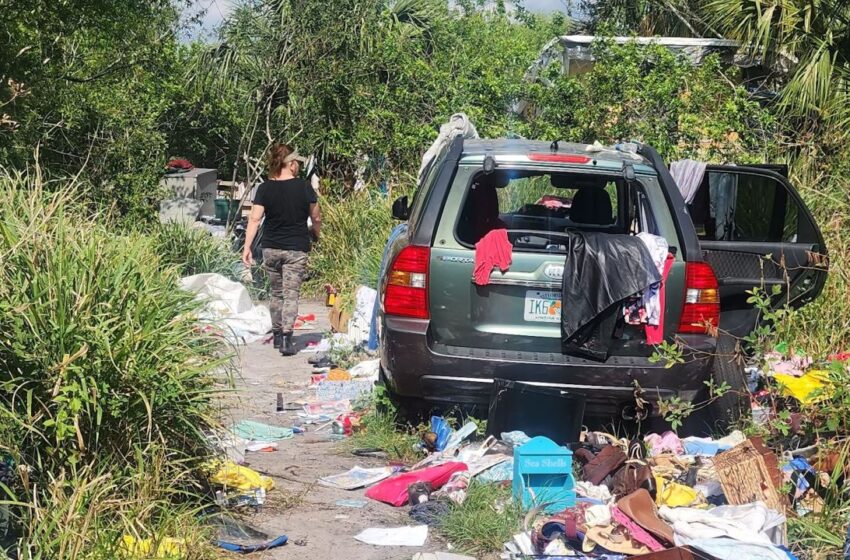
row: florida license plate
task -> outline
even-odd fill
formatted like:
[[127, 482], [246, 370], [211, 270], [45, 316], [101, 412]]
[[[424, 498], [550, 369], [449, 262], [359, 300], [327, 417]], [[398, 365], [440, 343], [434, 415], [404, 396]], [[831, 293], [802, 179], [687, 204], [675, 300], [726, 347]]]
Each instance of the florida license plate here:
[[531, 322], [541, 322], [558, 323], [561, 319], [561, 293], [556, 291], [546, 291], [528, 290], [525, 297], [524, 320]]

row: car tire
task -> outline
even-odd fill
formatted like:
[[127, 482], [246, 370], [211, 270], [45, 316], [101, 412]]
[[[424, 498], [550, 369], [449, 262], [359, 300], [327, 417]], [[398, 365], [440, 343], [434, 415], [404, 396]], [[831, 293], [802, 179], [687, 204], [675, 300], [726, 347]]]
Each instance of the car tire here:
[[715, 385], [719, 386], [725, 383], [731, 388], [721, 396], [716, 398], [709, 406], [716, 425], [724, 427], [736, 424], [749, 408], [749, 395], [744, 368], [736, 355], [737, 339], [727, 333], [721, 333], [718, 338], [716, 354], [714, 358], [712, 377]]
[[379, 412], [384, 413], [391, 413], [395, 414], [396, 420], [403, 423], [408, 423], [412, 425], [417, 425], [422, 420], [425, 415], [424, 408], [424, 403], [417, 399], [401, 396], [392, 391], [384, 373], [383, 368], [379, 369], [379, 377], [377, 385], [383, 387], [383, 393], [389, 405], [385, 402], [379, 402], [377, 406]]

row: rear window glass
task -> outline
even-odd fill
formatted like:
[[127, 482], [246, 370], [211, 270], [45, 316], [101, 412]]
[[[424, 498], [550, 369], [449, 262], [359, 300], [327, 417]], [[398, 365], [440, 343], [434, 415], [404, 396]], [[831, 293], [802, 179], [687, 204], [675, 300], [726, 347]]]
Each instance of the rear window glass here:
[[523, 170], [500, 170], [490, 174], [479, 173], [470, 182], [456, 227], [456, 237], [464, 245], [473, 245], [491, 230], [503, 227], [511, 231], [544, 234], [542, 238], [551, 239], [567, 231], [597, 231], [613, 233], [638, 232], [637, 185], [627, 183], [622, 177], [605, 175]]

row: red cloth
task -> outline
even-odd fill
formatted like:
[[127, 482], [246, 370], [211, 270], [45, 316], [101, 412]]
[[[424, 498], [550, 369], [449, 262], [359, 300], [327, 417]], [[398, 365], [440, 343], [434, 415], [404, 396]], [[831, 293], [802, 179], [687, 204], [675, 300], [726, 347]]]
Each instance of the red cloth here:
[[368, 489], [365, 494], [369, 498], [398, 507], [408, 502], [408, 487], [417, 482], [430, 482], [434, 490], [443, 486], [454, 473], [468, 470], [466, 463], [449, 462], [441, 465], [398, 475], [383, 481]]
[[659, 321], [658, 325], [645, 325], [645, 331], [647, 344], [659, 344], [663, 341], [664, 325], [664, 318], [666, 310], [665, 305], [666, 282], [675, 257], [671, 254], [668, 255], [663, 268], [661, 285], [659, 289], [659, 303], [661, 312], [659, 317]]
[[508, 270], [512, 261], [512, 245], [507, 236], [507, 229], [494, 229], [488, 233], [476, 243], [475, 258], [473, 277], [476, 285], [485, 285], [489, 284], [490, 273], [495, 265], [503, 272]]
[[193, 164], [189, 161], [180, 157], [179, 159], [175, 159], [169, 160], [165, 167], [171, 169], [190, 170], [194, 168]]

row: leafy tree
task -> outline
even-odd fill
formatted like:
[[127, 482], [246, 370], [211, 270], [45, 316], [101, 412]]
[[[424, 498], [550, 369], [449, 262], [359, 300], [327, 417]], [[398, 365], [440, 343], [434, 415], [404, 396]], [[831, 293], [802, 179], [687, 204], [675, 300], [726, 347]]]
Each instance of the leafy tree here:
[[709, 161], [759, 162], [774, 150], [775, 123], [768, 111], [751, 101], [743, 88], [730, 85], [722, 75], [718, 60], [712, 56], [698, 66], [658, 45], [642, 46], [632, 43], [622, 45], [601, 41], [594, 45], [595, 63], [591, 72], [576, 77], [558, 76], [551, 87], [536, 85], [532, 93], [528, 136], [587, 142], [598, 140], [604, 143], [637, 140], [653, 145], [668, 159], [687, 157]]
[[[350, 182], [362, 155], [384, 160], [383, 175], [412, 169], [439, 122], [458, 111], [468, 111], [484, 134], [504, 134], [514, 126], [509, 110], [511, 102], [523, 91], [523, 73], [544, 41], [567, 26], [563, 20], [549, 27], [528, 16], [523, 24], [500, 14], [470, 8], [467, 12], [450, 11], [444, 3], [431, 0], [370, 0], [352, 5], [341, 0], [302, 2], [295, 13], [290, 2], [267, 0], [240, 4], [223, 27], [220, 44], [211, 46], [195, 67], [195, 83], [204, 91], [237, 99], [247, 117], [239, 147], [240, 162], [248, 165], [248, 176], [261, 171], [254, 163], [273, 139], [296, 142], [301, 150], [318, 154], [325, 175]], [[345, 19], [334, 15], [345, 12]]]
[[104, 0], [57, 2], [46, 0], [0, 0], [0, 27], [4, 36], [0, 43], [0, 102], [5, 126], [0, 126], [0, 158], [9, 166], [22, 168], [37, 157], [39, 165], [56, 174], [81, 175], [94, 186], [90, 191], [96, 202], [112, 205], [126, 215], [149, 217], [159, 176], [165, 160], [167, 136], [160, 119], [173, 106], [173, 96], [179, 87], [180, 71], [176, 39], [179, 6], [170, 0], [130, 0], [118, 3]]

